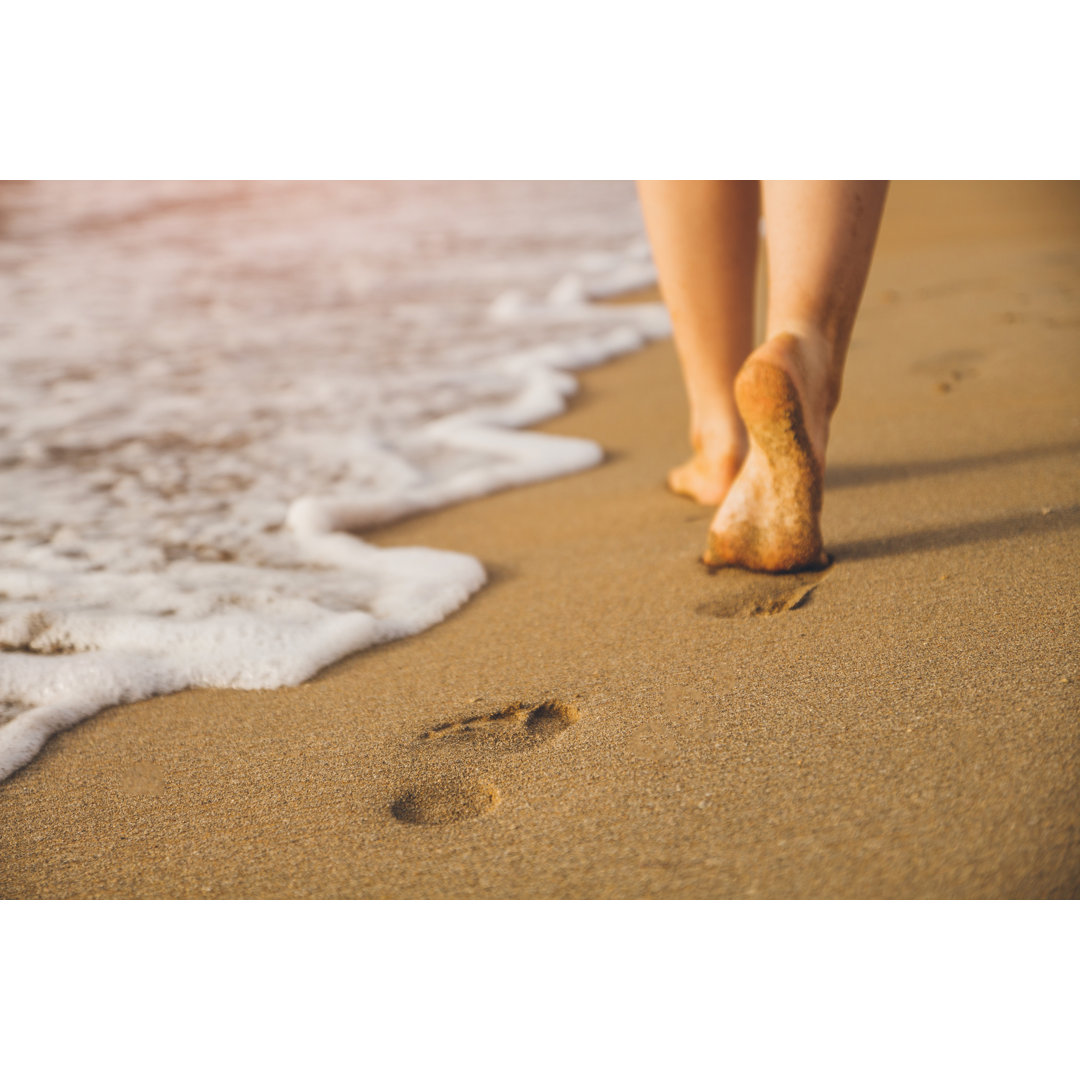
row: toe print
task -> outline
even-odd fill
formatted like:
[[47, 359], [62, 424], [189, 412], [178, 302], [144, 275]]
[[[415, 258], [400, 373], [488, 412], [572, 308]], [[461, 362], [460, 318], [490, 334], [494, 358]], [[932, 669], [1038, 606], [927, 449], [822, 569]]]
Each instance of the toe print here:
[[491, 713], [476, 715], [439, 724], [419, 737], [408, 773], [390, 805], [391, 816], [404, 823], [427, 825], [447, 824], [480, 817], [492, 811], [500, 801], [502, 793], [485, 771], [492, 761], [505, 754], [532, 751], [557, 738], [581, 719], [576, 706], [552, 700], [534, 704], [517, 703]]
[[575, 706], [562, 704], [556, 701], [546, 701], [536, 705], [515, 704], [493, 713], [440, 724], [420, 737], [424, 740], [459, 740], [483, 745], [489, 749], [511, 751], [525, 750], [557, 736], [581, 718]]

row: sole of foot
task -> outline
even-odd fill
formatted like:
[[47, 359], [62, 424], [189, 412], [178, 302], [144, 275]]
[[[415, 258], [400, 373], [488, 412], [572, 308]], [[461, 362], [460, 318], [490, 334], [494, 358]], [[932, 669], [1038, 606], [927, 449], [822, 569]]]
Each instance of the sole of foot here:
[[710, 568], [734, 566], [773, 573], [822, 568], [830, 564], [823, 546], [820, 525], [823, 490], [823, 466], [816, 455], [808, 431], [802, 400], [793, 373], [803, 368], [799, 339], [784, 333], [767, 342], [747, 359], [735, 382], [736, 403], [748, 433], [750, 448], [745, 462], [712, 523], [703, 562]]

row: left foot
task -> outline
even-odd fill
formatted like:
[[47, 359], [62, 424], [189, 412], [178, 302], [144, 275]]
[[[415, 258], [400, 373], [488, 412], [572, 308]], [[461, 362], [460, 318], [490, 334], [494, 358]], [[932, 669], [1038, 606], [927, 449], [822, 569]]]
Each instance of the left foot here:
[[683, 464], [669, 471], [666, 484], [673, 493], [687, 496], [702, 505], [718, 507], [722, 504], [745, 458], [745, 449], [741, 447], [723, 452], [708, 453], [704, 448], [696, 449], [692, 457]]
[[809, 344], [793, 334], [783, 333], [775, 336], [749, 356], [735, 381], [736, 402], [750, 438], [749, 454], [711, 525], [704, 561], [710, 567], [736, 565], [759, 571], [782, 572], [828, 565], [820, 531], [825, 443], [834, 394], [828, 384], [824, 354], [808, 364]]

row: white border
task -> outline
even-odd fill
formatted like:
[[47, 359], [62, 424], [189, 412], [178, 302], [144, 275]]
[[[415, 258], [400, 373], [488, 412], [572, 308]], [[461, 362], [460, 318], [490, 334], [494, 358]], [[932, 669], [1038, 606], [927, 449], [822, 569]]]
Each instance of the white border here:
[[1074, 1059], [1076, 909], [1053, 903], [684, 902], [680, 903], [501, 902], [241, 903], [127, 902], [108, 904], [48, 902], [4, 905], [9, 930], [2, 990], [5, 1072], [13, 1076], [336, 1076], [687, 1077], [691, 1076], [877, 1078], [1051, 1076]]
[[307, 2], [212, 0], [148, 3], [126, 0], [36, 0], [5, 11], [0, 86], [5, 127], [0, 140], [0, 175], [6, 178], [224, 178], [575, 178], [642, 175], [1076, 178], [1074, 46], [1061, 5], [1038, 0], [1016, 7], [916, 1], [901, 6], [844, 2], [735, 5], [674, 0], [635, 4], [581, 0], [507, 4], [490, 0]]

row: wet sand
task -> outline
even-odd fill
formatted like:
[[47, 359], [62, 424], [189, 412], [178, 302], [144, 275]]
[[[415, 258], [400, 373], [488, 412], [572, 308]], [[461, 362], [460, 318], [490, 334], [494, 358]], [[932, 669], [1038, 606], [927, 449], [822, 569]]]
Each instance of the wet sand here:
[[671, 344], [658, 344], [586, 375], [572, 411], [543, 429], [597, 438], [609, 452], [600, 469], [429, 514], [370, 534], [377, 543], [430, 545], [475, 553], [489, 568], [491, 583], [461, 611], [427, 633], [351, 657], [301, 687], [269, 692], [193, 691], [109, 710], [54, 739], [36, 760], [0, 787], [0, 897], [766, 898], [855, 897], [1080, 897], [1080, 260], [1080, 184], [896, 184], [889, 198], [877, 257], [855, 334], [825, 482], [824, 541], [835, 562], [825, 573], [772, 577], [700, 565], [710, 512], [663, 490], [665, 471], [686, 454], [686, 407]]

